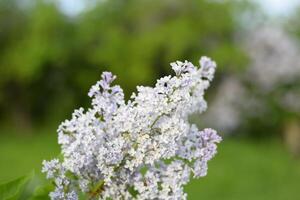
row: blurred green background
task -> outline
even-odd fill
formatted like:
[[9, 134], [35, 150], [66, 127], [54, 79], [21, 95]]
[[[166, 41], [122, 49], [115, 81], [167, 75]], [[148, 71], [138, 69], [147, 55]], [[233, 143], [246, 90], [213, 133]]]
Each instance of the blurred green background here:
[[56, 128], [64, 119], [69, 118], [74, 109], [80, 107], [88, 108], [89, 102], [87, 95], [89, 87], [99, 79], [102, 71], [111, 71], [118, 76], [117, 82], [125, 90], [127, 100], [137, 85], [154, 85], [156, 79], [171, 72], [169, 63], [178, 60], [189, 60], [196, 64], [201, 55], [206, 55], [216, 60], [218, 67], [215, 79], [206, 96], [208, 101], [209, 109], [203, 116], [194, 116], [192, 120], [200, 126], [216, 128], [225, 139], [219, 146], [219, 153], [209, 164], [209, 172], [207, 177], [193, 181], [187, 185], [188, 199], [232, 200], [249, 199], [275, 200], [286, 199], [299, 199], [300, 169], [300, 60], [299, 42], [300, 36], [300, 10], [293, 4], [294, 10], [284, 6], [295, 1], [286, 1], [284, 5], [274, 6], [276, 1], [268, 0], [264, 6], [258, 1], [184, 0], [95, 0], [91, 1], [61, 0], [0, 0], [0, 183], [15, 178], [35, 170], [38, 176], [32, 186], [44, 181], [44, 176], [40, 173], [42, 160], [52, 158], [60, 154], [57, 142]]

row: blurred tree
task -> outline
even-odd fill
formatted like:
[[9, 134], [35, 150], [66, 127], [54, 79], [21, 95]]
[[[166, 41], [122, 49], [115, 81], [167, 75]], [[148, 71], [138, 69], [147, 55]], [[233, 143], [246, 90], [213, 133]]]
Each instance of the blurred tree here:
[[132, 91], [137, 83], [153, 83], [154, 79], [167, 72], [171, 61], [188, 59], [197, 62], [200, 55], [205, 53], [217, 60], [219, 66], [226, 68], [237, 68], [243, 64], [244, 60], [243, 55], [236, 45], [235, 40], [235, 35], [236, 21], [234, 18], [232, 3], [221, 3], [202, 0], [173, 1], [167, 0], [112, 0], [103, 2], [90, 11], [84, 14], [80, 22], [79, 37], [78, 41], [83, 42], [84, 52], [89, 62], [99, 65], [109, 66], [112, 71], [121, 76], [120, 82], [128, 87], [128, 91]]
[[[69, 25], [65, 18], [53, 4], [46, 3], [43, 1], [35, 1], [34, 6], [26, 12], [23, 10], [16, 11], [19, 5], [17, 4], [7, 7], [15, 12], [17, 12], [15, 16], [3, 15], [2, 21], [10, 24], [8, 28], [12, 33], [8, 32], [9, 36], [5, 38], [1, 36], [1, 41], [5, 40], [9, 45], [0, 47], [2, 51], [1, 60], [1, 71], [2, 103], [3, 107], [11, 113], [15, 119], [15, 121], [24, 125], [28, 124], [31, 120], [31, 118], [35, 112], [41, 113], [51, 101], [51, 95], [48, 90], [53, 86], [51, 82], [55, 80], [56, 76], [51, 76], [51, 80], [47, 80], [49, 75], [49, 71], [53, 68], [63, 67], [66, 63], [67, 56], [70, 51], [70, 47], [69, 43], [70, 39], [68, 32], [70, 30]], [[12, 17], [15, 23], [9, 22]]]
[[70, 17], [63, 14], [54, 3], [44, 0], [28, 0], [30, 6], [22, 8], [19, 0], [3, 0], [0, 7], [0, 21], [1, 25], [0, 38], [0, 72], [1, 76], [0, 85], [0, 106], [2, 119], [14, 120], [18, 126], [27, 126], [34, 122], [60, 120], [77, 105], [84, 105], [87, 100], [86, 94], [90, 85], [96, 81], [103, 70], [111, 71], [119, 76], [118, 83], [122, 84], [127, 95], [133, 91], [136, 85], [143, 84], [153, 84], [155, 79], [169, 72], [169, 63], [176, 60], [191, 60], [196, 63], [200, 55], [205, 54], [214, 58], [222, 69], [237, 69], [245, 63], [245, 57], [236, 44], [235, 35], [238, 25], [235, 9], [237, 4], [232, 1], [221, 2], [202, 0], [121, 0], [99, 1], [94, 7], [87, 9], [78, 16]]

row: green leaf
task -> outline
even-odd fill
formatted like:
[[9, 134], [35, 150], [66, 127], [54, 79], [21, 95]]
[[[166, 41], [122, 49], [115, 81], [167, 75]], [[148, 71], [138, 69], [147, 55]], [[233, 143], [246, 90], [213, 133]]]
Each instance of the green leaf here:
[[103, 190], [104, 184], [105, 184], [104, 180], [99, 180], [92, 188], [90, 191], [89, 193], [88, 191], [88, 197], [89, 195], [88, 199], [93, 199], [97, 197]]
[[14, 180], [10, 181], [6, 183], [0, 184], [0, 199], [3, 200], [14, 200], [18, 198], [28, 182], [31, 180], [34, 175], [34, 172], [31, 172], [29, 175], [23, 176]]
[[52, 184], [48, 184], [46, 185], [45, 185], [38, 187], [35, 191], [33, 195], [30, 199], [31, 200], [42, 200], [49, 199], [49, 193], [54, 190], [54, 186]]
[[132, 186], [131, 185], [128, 189], [129, 193], [135, 198], [137, 197], [138, 193], [137, 189], [136, 191], [135, 188]]

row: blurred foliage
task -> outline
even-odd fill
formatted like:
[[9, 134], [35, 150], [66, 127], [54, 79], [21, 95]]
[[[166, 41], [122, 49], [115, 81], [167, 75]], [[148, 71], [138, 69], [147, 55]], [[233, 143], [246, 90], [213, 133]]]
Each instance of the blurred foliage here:
[[29, 127], [34, 123], [49, 122], [65, 118], [75, 107], [87, 105], [87, 94], [89, 87], [99, 79], [101, 71], [108, 70], [118, 75], [118, 82], [123, 87], [128, 98], [130, 93], [134, 90], [136, 85], [147, 84], [154, 84], [155, 79], [170, 72], [169, 63], [176, 60], [190, 60], [196, 63], [199, 57], [204, 54], [213, 57], [219, 65], [220, 69], [237, 70], [245, 64], [245, 57], [238, 47], [235, 37], [236, 29], [239, 23], [236, 19], [238, 4], [234, 1], [226, 1], [221, 3], [217, 1], [195, 0], [182, 1], [178, 0], [120, 0], [100, 1], [93, 7], [74, 17], [65, 15], [55, 4], [45, 0], [3, 0], [0, 4], [0, 100], [1, 120], [7, 122], [13, 122], [20, 127]]
[[34, 175], [33, 171], [32, 173], [28, 174], [30, 175], [23, 176], [12, 181], [7, 182], [0, 185], [0, 198], [3, 200], [15, 200], [20, 199], [22, 191], [23, 191], [26, 185]]

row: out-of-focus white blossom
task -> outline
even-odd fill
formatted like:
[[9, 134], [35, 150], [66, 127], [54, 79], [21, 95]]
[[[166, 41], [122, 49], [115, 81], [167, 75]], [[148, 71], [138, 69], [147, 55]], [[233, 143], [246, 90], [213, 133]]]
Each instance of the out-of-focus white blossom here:
[[247, 102], [245, 101], [241, 101], [242, 99], [244, 100], [246, 91], [243, 87], [241, 83], [237, 78], [233, 77], [229, 77], [222, 81], [218, 89], [217, 89], [215, 98], [212, 101], [208, 110], [205, 114], [203, 119], [206, 123], [215, 125], [215, 128], [222, 130], [226, 133], [230, 132], [240, 125], [242, 118], [241, 107], [240, 102]]
[[281, 101], [280, 103], [289, 111], [291, 112], [300, 113], [300, 88], [294, 90], [288, 91], [282, 96]]
[[[249, 57], [250, 61], [246, 71], [240, 74], [234, 74], [226, 77], [221, 81], [208, 110], [200, 119], [208, 126], [212, 125], [216, 128], [222, 130], [223, 133], [233, 133], [233, 131], [242, 126], [249, 118], [263, 116], [273, 108], [274, 103], [283, 110], [300, 114], [300, 84], [300, 54], [299, 43], [281, 27], [277, 26], [264, 26], [258, 27], [249, 32], [248, 36], [243, 38], [247, 41], [241, 42]], [[272, 103], [269, 102], [272, 98]], [[269, 119], [265, 118], [266, 122]]]
[[71, 120], [67, 120], [58, 127], [58, 137], [62, 150], [63, 160], [44, 161], [42, 171], [46, 173], [47, 177], [54, 180], [56, 188], [50, 195], [51, 199], [78, 199], [78, 193], [84, 193], [91, 199], [175, 199], [185, 199], [187, 195], [183, 192], [183, 187], [189, 180], [191, 176], [202, 177], [207, 174], [207, 162], [216, 154], [217, 148], [216, 144], [222, 140], [213, 129], [206, 129], [201, 131], [194, 125], [189, 125], [188, 116], [193, 113], [205, 111], [207, 106], [203, 96], [213, 77], [217, 64], [209, 58], [203, 56], [200, 60], [200, 69], [187, 61], [170, 63], [177, 76], [169, 76], [159, 79], [154, 88], [141, 86], [137, 87], [137, 94], [133, 94], [130, 100], [125, 104], [123, 90], [118, 86], [111, 86], [115, 76], [108, 72], [102, 73], [102, 80], [98, 81], [90, 90], [89, 95], [92, 99], [92, 107], [86, 111], [81, 108], [74, 111]]
[[[251, 61], [248, 72], [246, 75], [248, 79], [248, 83], [257, 94], [256, 99], [262, 103], [268, 98], [272, 98], [274, 102], [276, 102], [277, 106], [286, 111], [300, 114], [300, 105], [299, 101], [300, 93], [300, 53], [299, 42], [290, 34], [283, 29], [283, 27], [277, 26], [264, 26], [266, 27], [259, 28], [251, 33], [246, 46], [250, 56]], [[265, 103], [264, 107], [269, 107]]]
[[283, 28], [274, 26], [263, 26], [252, 31], [249, 35], [246, 44], [246, 49], [249, 54], [251, 63], [249, 69], [249, 79], [253, 81], [254, 84], [267, 91], [275, 89], [276, 90], [279, 85], [290, 83], [300, 78], [300, 51], [298, 41], [286, 32], [285, 32]]

